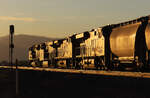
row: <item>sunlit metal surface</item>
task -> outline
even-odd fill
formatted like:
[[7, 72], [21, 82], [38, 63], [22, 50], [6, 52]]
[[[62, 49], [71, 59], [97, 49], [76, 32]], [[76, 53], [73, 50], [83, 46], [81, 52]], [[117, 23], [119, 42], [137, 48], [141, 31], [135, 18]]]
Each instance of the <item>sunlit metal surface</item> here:
[[148, 50], [150, 50], [150, 20], [148, 24], [149, 25], [147, 25], [145, 34], [146, 40], [146, 42]]
[[[42, 71], [58, 72], [73, 73], [84, 74], [99, 75], [114, 76], [130, 77], [139, 78], [150, 78], [150, 73], [135, 72], [128, 72], [114, 71], [108, 71], [94, 70], [82, 70], [68, 69], [64, 69], [50, 68], [45, 68], [31, 67], [18, 67], [18, 69], [27, 70]], [[0, 68], [12, 68], [12, 67], [8, 66], [0, 66]], [[13, 67], [13, 68], [14, 69], [17, 67]]]
[[65, 39], [66, 40], [63, 40], [62, 44], [61, 44], [59, 48], [58, 46], [58, 58], [71, 58], [72, 56], [72, 45], [71, 41], [67, 41], [67, 39]]
[[141, 23], [139, 22], [140, 23], [132, 24], [124, 26], [114, 29], [113, 30], [110, 36], [110, 43], [111, 51], [116, 55], [120, 57], [129, 57], [134, 55], [134, 51], [135, 41], [136, 33], [138, 28]]
[[[104, 56], [104, 36], [102, 35], [101, 28], [97, 28], [99, 29], [95, 29], [95, 31], [89, 32], [90, 34], [90, 39], [89, 37], [86, 41], [85, 39], [85, 42], [81, 43], [83, 44], [85, 45], [85, 50], [86, 50], [85, 54], [82, 55], [85, 56]], [[80, 43], [80, 48], [81, 46], [81, 45]]]

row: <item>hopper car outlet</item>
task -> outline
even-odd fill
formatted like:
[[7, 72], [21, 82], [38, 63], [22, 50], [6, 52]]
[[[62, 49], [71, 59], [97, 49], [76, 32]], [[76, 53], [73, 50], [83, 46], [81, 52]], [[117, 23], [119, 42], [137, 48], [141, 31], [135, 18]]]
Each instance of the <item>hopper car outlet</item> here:
[[81, 33], [75, 34], [66, 38], [43, 43], [35, 45], [29, 48], [29, 60], [31, 65], [37, 67], [37, 66], [42, 67], [68, 68], [83, 69], [93, 69], [112, 70], [117, 69], [117, 70], [121, 69], [122, 70], [126, 68], [132, 68], [140, 70], [149, 70], [150, 68], [150, 16], [146, 16], [134, 20], [121, 23], [117, 24], [108, 25], [95, 29]]

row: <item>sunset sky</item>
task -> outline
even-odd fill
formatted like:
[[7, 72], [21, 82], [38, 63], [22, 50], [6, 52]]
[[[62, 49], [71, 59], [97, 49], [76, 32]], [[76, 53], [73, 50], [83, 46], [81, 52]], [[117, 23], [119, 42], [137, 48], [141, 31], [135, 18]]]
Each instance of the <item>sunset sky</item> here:
[[0, 0], [0, 36], [8, 35], [9, 33], [9, 25], [14, 23], [15, 27], [15, 34], [27, 34], [40, 36], [53, 37], [64, 37], [70, 35], [74, 33], [79, 33], [84, 31], [88, 31], [94, 28], [109, 24], [122, 22], [140, 17], [141, 16], [150, 15], [150, 0]]

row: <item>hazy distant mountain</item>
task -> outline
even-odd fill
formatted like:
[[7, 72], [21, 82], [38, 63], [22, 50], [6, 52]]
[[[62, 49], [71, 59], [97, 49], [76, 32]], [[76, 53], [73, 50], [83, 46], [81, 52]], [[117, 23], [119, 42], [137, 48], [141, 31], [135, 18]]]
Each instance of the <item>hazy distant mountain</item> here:
[[[57, 39], [58, 38], [50, 38], [38, 36], [24, 35], [15, 35], [14, 38], [14, 46], [15, 44], [14, 53], [14, 61], [17, 57], [18, 60], [28, 60], [28, 48], [35, 44], [37, 44], [47, 41], [49, 41]], [[5, 37], [0, 37], [0, 62], [6, 60], [4, 61], [8, 61], [9, 57], [9, 37], [7, 36], [3, 36]]]

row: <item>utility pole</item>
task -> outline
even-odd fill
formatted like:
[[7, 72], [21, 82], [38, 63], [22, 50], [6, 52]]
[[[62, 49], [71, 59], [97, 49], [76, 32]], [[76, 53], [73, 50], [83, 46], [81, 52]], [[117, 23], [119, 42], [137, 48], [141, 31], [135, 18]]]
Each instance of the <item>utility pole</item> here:
[[18, 77], [19, 79], [18, 74], [18, 60], [16, 58], [16, 97], [19, 98], [19, 82], [18, 79], [19, 81]]
[[[14, 25], [10, 25], [10, 29], [9, 40], [9, 63], [12, 70], [13, 72], [13, 53], [14, 45], [13, 41], [14, 29]], [[18, 61], [16, 58], [16, 98], [18, 98], [19, 93], [18, 86], [19, 86], [18, 83]], [[12, 80], [12, 74], [10, 79]]]
[[12, 69], [13, 65], [13, 50], [14, 46], [13, 41], [14, 29], [14, 25], [10, 25], [10, 29], [9, 40], [9, 64], [11, 67]]
[[[11, 81], [15, 80], [12, 78], [14, 77], [13, 70], [13, 52], [14, 46], [13, 41], [14, 29], [14, 25], [10, 25], [9, 28], [9, 60], [10, 72], [9, 71], [10, 75], [9, 74], [10, 78], [10, 82]], [[12, 87], [11, 84], [8, 86]]]

